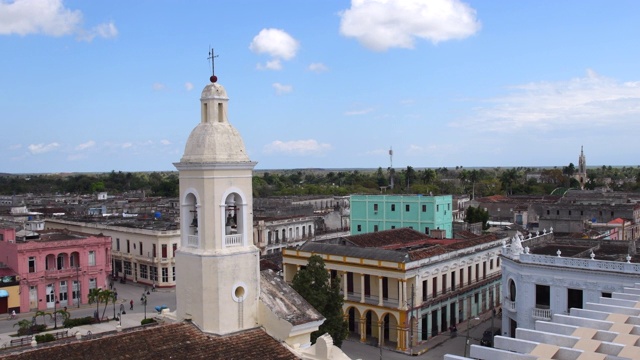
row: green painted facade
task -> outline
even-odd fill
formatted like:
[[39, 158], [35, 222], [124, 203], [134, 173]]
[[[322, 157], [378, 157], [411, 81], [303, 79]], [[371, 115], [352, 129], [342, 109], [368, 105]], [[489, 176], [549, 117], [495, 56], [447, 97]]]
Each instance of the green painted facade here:
[[446, 238], [452, 238], [452, 195], [434, 196], [410, 195], [350, 195], [350, 214], [351, 234], [354, 235], [398, 228], [410, 228], [428, 234], [434, 229], [446, 230]]

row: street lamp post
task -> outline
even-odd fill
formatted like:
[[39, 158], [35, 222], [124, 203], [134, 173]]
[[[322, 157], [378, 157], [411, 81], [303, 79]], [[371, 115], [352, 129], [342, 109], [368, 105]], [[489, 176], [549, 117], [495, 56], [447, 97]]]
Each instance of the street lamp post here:
[[[466, 341], [464, 351], [464, 357], [468, 357], [467, 356], [469, 350], [470, 342], [470, 334], [471, 320], [472, 314], [470, 314], [470, 315], [467, 322]], [[479, 320], [478, 313], [478, 303], [476, 303], [476, 315], [475, 320]], [[471, 300], [471, 297], [468, 298]]]
[[144, 306], [144, 319], [146, 319], [146, 311], [147, 301], [147, 297], [146, 293], [143, 292], [141, 299], [140, 299]]
[[57, 296], [54, 292], [54, 314], [53, 312], [54, 320], [54, 329], [57, 329], [57, 304], [59, 303], [57, 297]]

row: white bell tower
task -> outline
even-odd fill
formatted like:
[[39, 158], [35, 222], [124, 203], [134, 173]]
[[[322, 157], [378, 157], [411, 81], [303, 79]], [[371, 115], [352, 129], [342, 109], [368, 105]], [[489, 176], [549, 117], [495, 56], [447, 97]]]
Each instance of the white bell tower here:
[[181, 217], [181, 246], [176, 255], [176, 281], [177, 315], [179, 319], [191, 319], [202, 331], [217, 334], [225, 334], [256, 327], [258, 323], [259, 279], [259, 251], [252, 243], [252, 181], [253, 169], [256, 163], [249, 160], [240, 133], [228, 122], [227, 115], [228, 98], [224, 87], [216, 83], [217, 77], [211, 76], [211, 82], [201, 92], [201, 121], [192, 131], [186, 143], [184, 154], [179, 163], [174, 163], [179, 172]]

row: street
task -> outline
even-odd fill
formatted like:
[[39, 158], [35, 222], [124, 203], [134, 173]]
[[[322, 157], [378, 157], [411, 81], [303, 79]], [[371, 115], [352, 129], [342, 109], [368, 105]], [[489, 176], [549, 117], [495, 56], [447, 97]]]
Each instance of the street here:
[[[133, 313], [140, 314], [146, 313], [151, 317], [156, 313], [155, 306], [165, 305], [173, 312], [176, 307], [175, 289], [159, 289], [155, 292], [150, 292], [147, 296], [147, 301], [146, 310], [141, 300], [145, 287], [129, 281], [125, 284], [117, 283], [113, 283], [118, 293], [118, 299], [115, 308], [115, 313], [117, 317], [121, 303], [127, 314]], [[18, 328], [15, 324], [19, 321], [26, 318], [30, 320], [36, 312], [27, 313], [17, 314], [17, 319], [12, 320], [7, 316], [0, 318], [0, 334], [15, 334]], [[72, 318], [79, 318], [89, 316], [93, 317], [96, 307], [96, 303], [89, 305], [84, 300], [80, 307], [74, 306], [67, 306]], [[104, 302], [99, 305], [99, 315], [108, 318], [114, 318], [114, 305], [110, 302], [105, 311]], [[50, 329], [54, 328], [54, 323], [50, 323], [48, 315], [45, 320]], [[130, 310], [130, 300], [134, 300], [133, 310]], [[42, 317], [38, 316], [37, 323], [42, 324]], [[53, 312], [53, 308], [44, 310], [47, 312]], [[58, 328], [62, 328], [62, 323], [57, 323]], [[63, 307], [57, 307], [58, 310]]]

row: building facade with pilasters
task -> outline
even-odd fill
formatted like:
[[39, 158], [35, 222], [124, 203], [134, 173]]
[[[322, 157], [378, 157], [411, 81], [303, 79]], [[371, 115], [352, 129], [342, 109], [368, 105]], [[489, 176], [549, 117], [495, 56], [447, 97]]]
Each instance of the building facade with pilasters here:
[[[309, 242], [297, 249], [284, 249], [283, 254], [283, 267], [285, 280], [291, 282], [296, 272], [308, 263], [308, 258], [313, 255], [322, 256], [332, 279], [339, 278], [345, 302], [343, 308], [351, 336], [358, 336], [362, 342], [374, 342], [386, 346], [395, 346], [397, 350], [408, 351], [420, 342], [440, 333], [448, 331], [449, 327], [498, 306], [500, 302], [500, 261], [498, 257], [502, 241], [492, 236], [465, 241], [426, 239], [412, 239], [405, 244], [409, 247], [395, 249], [357, 246], [350, 242], [348, 236], [338, 243], [327, 243]], [[398, 236], [407, 235], [408, 228], [382, 232], [387, 237], [398, 231]], [[357, 237], [377, 236], [375, 234], [364, 234]]]

